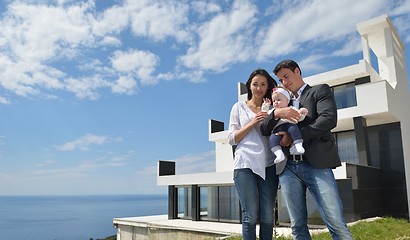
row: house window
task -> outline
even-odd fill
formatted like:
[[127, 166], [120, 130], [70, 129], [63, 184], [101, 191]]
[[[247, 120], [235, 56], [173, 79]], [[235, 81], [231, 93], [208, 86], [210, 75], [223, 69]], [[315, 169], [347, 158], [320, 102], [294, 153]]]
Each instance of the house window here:
[[192, 187], [178, 187], [177, 190], [178, 196], [178, 200], [177, 204], [178, 208], [178, 218], [187, 219], [192, 219]]
[[239, 198], [237, 194], [234, 186], [201, 186], [200, 189], [200, 219], [210, 221], [233, 222], [240, 222], [240, 213]]
[[373, 166], [385, 169], [389, 169], [401, 172], [404, 172], [405, 167], [404, 164], [404, 159], [402, 138], [401, 129], [400, 123], [389, 123], [391, 124], [386, 124], [368, 127], [370, 153], [371, 157], [370, 166]]
[[214, 186], [210, 187], [200, 187], [200, 219], [203, 220], [218, 221], [218, 187]]
[[353, 131], [347, 131], [345, 132], [339, 132], [335, 134], [336, 136], [339, 156], [341, 161], [344, 162], [355, 164], [359, 164], [358, 152], [356, 142], [355, 132]]
[[349, 108], [350, 107], [357, 106], [356, 95], [355, 84], [353, 83], [349, 83], [347, 84], [342, 85], [334, 87], [333, 88], [334, 95], [336, 101], [337, 109]]
[[[399, 123], [393, 123], [389, 124], [386, 124], [367, 127], [369, 146], [369, 153], [367, 161], [369, 166], [381, 168], [392, 169], [399, 171], [403, 171], [404, 167], [404, 162], [401, 131]], [[359, 163], [355, 132], [353, 131], [346, 131], [344, 132], [338, 132], [334, 134], [337, 140], [338, 150], [339, 155], [342, 162], [357, 164]]]
[[240, 212], [239, 197], [234, 186], [223, 186], [219, 187], [219, 206], [220, 204], [219, 219], [220, 221], [229, 222], [239, 222], [240, 216]]

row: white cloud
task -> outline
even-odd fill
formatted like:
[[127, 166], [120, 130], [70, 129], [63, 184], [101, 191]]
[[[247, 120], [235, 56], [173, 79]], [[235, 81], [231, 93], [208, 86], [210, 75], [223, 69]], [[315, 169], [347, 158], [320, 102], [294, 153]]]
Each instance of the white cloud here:
[[[78, 69], [84, 72], [90, 73], [90, 75], [99, 76], [98, 78], [103, 78], [103, 76], [111, 77], [112, 76], [116, 76], [117, 72], [117, 71], [110, 66], [107, 65], [102, 62], [102, 60], [95, 58], [91, 59], [87, 59], [81, 60], [79, 64]], [[106, 84], [106, 87], [110, 85]]]
[[197, 83], [201, 83], [206, 82], [206, 80], [203, 75], [204, 73], [204, 71], [199, 69], [192, 69], [194, 70], [189, 70], [177, 73], [176, 78], [181, 79], [187, 79], [191, 82]]
[[25, 96], [31, 94], [35, 94], [39, 91], [31, 86], [34, 82], [34, 79], [26, 72], [20, 70], [23, 69], [27, 66], [29, 69], [34, 67], [28, 63], [23, 62], [17, 63], [13, 61], [10, 57], [0, 53], [0, 85], [6, 89], [11, 91], [18, 95]]
[[55, 160], [48, 160], [35, 164], [37, 167], [43, 167], [51, 165], [55, 163]]
[[[67, 90], [74, 93], [80, 99], [87, 98], [96, 100], [99, 96], [99, 89], [110, 88], [116, 93], [131, 94], [136, 91], [126, 88], [131, 83], [122, 81], [110, 83], [114, 72], [100, 60], [92, 59], [87, 61], [88, 56], [84, 56], [83, 50], [91, 50], [95, 47], [94, 43], [100, 39], [99, 44], [103, 46], [122, 46], [119, 38], [109, 34], [118, 34], [128, 23], [128, 17], [126, 9], [115, 6], [109, 9], [96, 19], [92, 16], [94, 5], [93, 1], [71, 3], [65, 7], [62, 1], [58, 6], [19, 2], [11, 3], [0, 25], [0, 85], [20, 96], [38, 95], [47, 90]], [[89, 70], [84, 72], [76, 77], [52, 66], [59, 66], [53, 63], [64, 59], [86, 62], [86, 66], [95, 63], [88, 68], [82, 64], [78, 64], [78, 70]], [[137, 73], [144, 77], [148, 74], [145, 69]]]
[[[159, 191], [160, 187], [156, 187], [155, 174], [147, 177], [136, 177], [131, 173], [128, 174], [123, 172], [124, 166], [133, 152], [128, 152], [126, 154], [109, 158], [103, 158], [91, 160], [86, 160], [78, 163], [74, 162], [70, 162], [71, 166], [62, 167], [58, 165], [57, 161], [50, 160], [41, 162], [35, 165], [39, 168], [28, 171], [10, 172], [0, 171], [0, 192], [12, 195], [17, 194], [96, 194], [107, 193], [107, 188], [110, 194], [135, 192], [130, 190], [129, 182], [144, 182], [146, 186], [150, 185], [151, 189], [142, 188], [136, 193], [146, 193], [152, 191]], [[95, 174], [99, 171], [104, 171], [107, 170], [111, 172], [116, 171], [122, 172], [113, 175], [99, 174]], [[119, 179], [118, 174], [124, 174]], [[150, 181], [147, 184], [146, 178]]]
[[191, 39], [190, 33], [185, 29], [188, 24], [188, 20], [189, 6], [183, 2], [175, 1], [163, 1], [141, 0], [137, 1], [131, 0], [126, 0], [126, 7], [129, 11], [129, 15], [131, 22], [131, 28], [133, 33], [137, 36], [141, 36], [150, 38], [156, 41], [161, 41], [167, 38], [173, 38], [179, 42], [185, 42]]
[[16, 2], [9, 5], [6, 13], [0, 23], [0, 61], [2, 66], [0, 69], [0, 84], [5, 88], [23, 96], [39, 94], [42, 88], [49, 89], [60, 89], [64, 87], [60, 79], [66, 74], [51, 66], [47, 65], [53, 59], [57, 59], [71, 55], [76, 46], [91, 40], [89, 28], [85, 22], [85, 12], [91, 7], [85, 3], [71, 6], [66, 9], [45, 5], [24, 4], [20, 2]]
[[135, 153], [133, 151], [129, 151], [127, 154], [116, 156], [111, 157], [110, 161], [106, 164], [109, 166], [124, 166], [126, 161]]
[[75, 94], [78, 98], [83, 99], [87, 98], [92, 100], [96, 100], [99, 96], [98, 89], [112, 86], [111, 85], [111, 83], [105, 80], [103, 80], [101, 76], [97, 75], [89, 78], [85, 78], [79, 79], [70, 78], [64, 81], [65, 85], [65, 88], [69, 91], [75, 93]]
[[333, 56], [347, 56], [360, 52], [362, 52], [361, 37], [357, 35], [351, 36], [346, 38], [346, 40], [344, 44], [342, 44], [341, 48], [337, 50], [332, 53]]
[[410, 42], [410, 25], [408, 24], [410, 20], [410, 0], [406, 0], [402, 1], [399, 1], [393, 9], [392, 8], [391, 15], [396, 17], [392, 20], [395, 27], [400, 33], [399, 33], [401, 36], [403, 41], [406, 42]]
[[[101, 11], [97, 8], [94, 0], [83, 1], [61, 0], [46, 4], [42, 1], [9, 1], [0, 18], [0, 88], [24, 97], [44, 97], [48, 99], [56, 99], [60, 96], [54, 92], [63, 91], [72, 92], [77, 98], [97, 100], [101, 94], [136, 94], [139, 86], [154, 85], [163, 80], [169, 81], [181, 79], [196, 83], [207, 81], [203, 74], [227, 71], [233, 64], [244, 63], [265, 62], [278, 56], [301, 55], [311, 54], [324, 57], [347, 56], [360, 52], [359, 38], [355, 28], [358, 22], [386, 13], [395, 17], [394, 22], [404, 41], [410, 42], [410, 27], [409, 23], [410, 0], [397, 1], [375, 0], [364, 0], [359, 2], [352, 0], [330, 2], [318, 0], [303, 1], [297, 0], [287, 0], [275, 2], [275, 6], [264, 9], [258, 8], [254, 2], [245, 0], [222, 1], [196, 1], [126, 0], [113, 4]], [[0, 104], [12, 103], [12, 94], [7, 98], [0, 99]], [[336, 50], [340, 44], [344, 45]]]
[[115, 93], [120, 93], [132, 94], [135, 92], [135, 88], [137, 83], [133, 78], [124, 76], [121, 76], [112, 86], [112, 91]]
[[[408, 14], [410, 11], [410, 0], [400, 0], [398, 1], [392, 1], [395, 5], [393, 9], [392, 10], [391, 15], [395, 15], [393, 16], [400, 15], [408, 15]], [[408, 19], [408, 16], [407, 17]]]
[[326, 57], [324, 55], [320, 55], [312, 54], [300, 61], [298, 61], [299, 66], [303, 66], [302, 70], [302, 74], [304, 73], [303, 69], [308, 69], [312, 71], [321, 71], [325, 70], [325, 67], [320, 61]]
[[49, 59], [55, 56], [59, 56], [60, 44], [63, 43], [73, 47], [91, 40], [90, 29], [89, 25], [87, 24], [86, 13], [92, 5], [84, 3], [71, 6], [65, 9], [46, 5], [30, 5], [19, 3], [10, 4], [9, 11], [11, 14], [6, 20], [4, 26], [5, 30], [14, 33], [5, 35], [15, 55], [16, 59], [20, 60], [23, 59], [31, 61], [37, 61], [41, 62]]
[[244, 1], [235, 1], [232, 7], [231, 11], [218, 14], [209, 21], [204, 23], [198, 27], [199, 42], [188, 49], [187, 53], [179, 58], [181, 64], [186, 67], [191, 68], [198, 68], [201, 70], [220, 72], [226, 70], [230, 64], [247, 61], [251, 57], [252, 49], [252, 28], [253, 24], [256, 20], [257, 8], [253, 5]]
[[384, 0], [366, 0], [358, 2], [354, 0], [349, 0], [332, 2], [328, 1], [315, 0], [307, 2], [299, 2], [288, 7], [272, 24], [266, 32], [260, 32], [259, 36], [261, 40], [257, 59], [261, 59], [286, 55], [304, 50], [311, 44], [324, 48], [326, 43], [343, 41], [345, 37], [356, 33], [356, 24], [359, 22], [381, 14], [386, 9], [388, 2]]
[[199, 15], [201, 19], [202, 18], [203, 18], [209, 14], [212, 14], [217, 13], [222, 11], [221, 6], [215, 3], [211, 2], [195, 1], [190, 2], [190, 3], [192, 11]]
[[95, 18], [91, 16], [89, 17], [92, 29], [94, 34], [98, 36], [102, 36], [106, 37], [111, 34], [115, 35], [120, 33], [122, 31], [128, 26], [129, 22], [129, 16], [128, 11], [126, 6], [114, 6], [104, 11], [102, 14], [98, 14]]
[[[76, 168], [63, 168], [59, 169], [57, 168], [55, 169], [47, 169], [28, 171], [22, 171], [17, 173], [9, 172], [0, 172], [0, 180], [3, 182], [10, 182], [14, 187], [16, 182], [23, 182], [27, 185], [32, 183], [40, 179], [43, 179], [45, 184], [50, 181], [50, 178], [69, 179], [76, 179], [77, 177], [84, 176], [84, 172], [80, 171]], [[23, 188], [26, 190], [27, 192], [27, 188]]]
[[147, 51], [142, 51], [133, 49], [126, 52], [118, 51], [114, 53], [114, 55], [111, 59], [112, 65], [115, 70], [128, 74], [134, 75], [140, 79], [141, 84], [153, 84], [157, 83], [156, 79], [152, 75], [155, 70], [155, 68], [159, 63], [159, 57], [152, 53]]
[[55, 148], [60, 151], [72, 151], [78, 149], [84, 151], [88, 150], [89, 146], [92, 145], [100, 145], [105, 143], [110, 139], [106, 136], [101, 136], [90, 134], [86, 134], [86, 135], [80, 138], [56, 147]]
[[7, 98], [0, 96], [0, 104], [2, 104], [7, 105], [11, 103]]
[[176, 159], [168, 160], [176, 162], [176, 173], [178, 174], [199, 173], [210, 172], [214, 172], [215, 170], [216, 162], [215, 155], [215, 151], [213, 150], [211, 151], [194, 155], [186, 155]]
[[118, 47], [122, 45], [122, 43], [120, 39], [119, 38], [110, 36], [105, 36], [107, 37], [103, 37], [103, 38], [100, 42], [101, 45], [111, 46]]
[[[197, 154], [193, 155], [192, 154], [188, 155], [181, 156], [180, 158], [174, 159], [169, 159], [165, 161], [170, 161], [175, 162], [176, 166], [176, 174], [191, 174], [198, 173], [215, 172], [216, 162], [215, 155], [215, 151], [213, 150], [211, 151]], [[157, 175], [157, 166], [155, 165], [153, 166], [149, 166], [141, 168], [136, 171], [136, 175], [141, 176], [152, 177]], [[155, 180], [156, 182], [156, 177]]]

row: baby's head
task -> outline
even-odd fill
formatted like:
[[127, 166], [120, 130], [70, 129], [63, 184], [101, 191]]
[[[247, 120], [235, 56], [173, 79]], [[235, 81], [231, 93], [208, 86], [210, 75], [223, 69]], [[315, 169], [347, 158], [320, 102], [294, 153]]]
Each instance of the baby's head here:
[[272, 92], [272, 97], [273, 107], [276, 108], [283, 108], [288, 106], [290, 101], [290, 95], [288, 91], [283, 88], [277, 87], [278, 88], [274, 88]]

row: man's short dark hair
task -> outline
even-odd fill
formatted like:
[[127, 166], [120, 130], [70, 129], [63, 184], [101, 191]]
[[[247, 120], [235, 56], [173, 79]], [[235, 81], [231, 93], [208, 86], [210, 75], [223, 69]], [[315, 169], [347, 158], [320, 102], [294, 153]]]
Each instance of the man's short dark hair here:
[[276, 65], [273, 71], [275, 75], [283, 68], [290, 69], [293, 73], [297, 67], [298, 68], [300, 72], [301, 76], [302, 74], [301, 70], [298, 64], [294, 61], [290, 59], [287, 59], [282, 61]]

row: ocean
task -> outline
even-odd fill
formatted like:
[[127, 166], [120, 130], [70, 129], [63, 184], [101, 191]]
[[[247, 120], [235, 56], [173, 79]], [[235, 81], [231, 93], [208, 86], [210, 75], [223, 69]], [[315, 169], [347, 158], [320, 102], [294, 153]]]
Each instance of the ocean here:
[[167, 214], [167, 195], [112, 195], [102, 196], [98, 195], [96, 196], [0, 196], [0, 239], [11, 240], [86, 240], [103, 238], [117, 234], [113, 227], [112, 220], [116, 218]]

